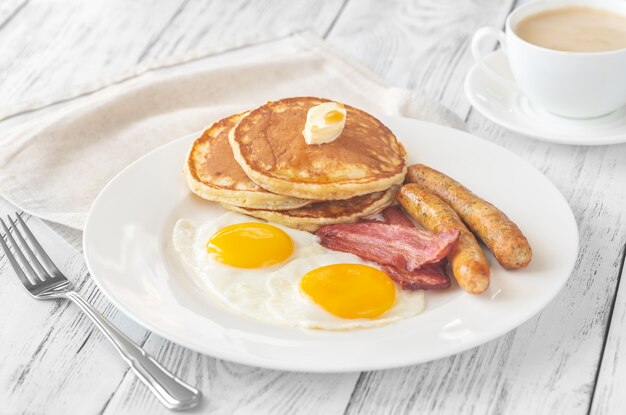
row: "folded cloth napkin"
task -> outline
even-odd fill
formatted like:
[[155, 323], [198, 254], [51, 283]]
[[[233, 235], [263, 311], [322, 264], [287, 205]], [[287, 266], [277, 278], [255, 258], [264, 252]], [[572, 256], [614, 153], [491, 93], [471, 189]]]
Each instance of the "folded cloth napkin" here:
[[68, 99], [50, 109], [35, 109], [25, 116], [27, 120], [0, 134], [0, 194], [26, 212], [77, 229], [83, 228], [90, 206], [106, 183], [131, 162], [151, 150], [174, 139], [201, 130], [214, 121], [237, 108], [241, 110], [257, 106], [267, 101], [290, 96], [319, 96], [347, 103], [373, 113], [407, 116], [463, 129], [463, 122], [454, 114], [440, 105], [423, 99], [408, 90], [390, 87], [363, 68], [343, 58], [318, 39], [306, 34], [296, 34], [272, 41], [205, 58], [183, 59], [180, 63], [141, 72], [93, 92], [85, 91], [76, 98]]

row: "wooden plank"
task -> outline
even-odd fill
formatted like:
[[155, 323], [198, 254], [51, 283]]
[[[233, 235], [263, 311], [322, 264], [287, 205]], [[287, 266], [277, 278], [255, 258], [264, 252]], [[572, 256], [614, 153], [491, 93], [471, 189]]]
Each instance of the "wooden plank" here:
[[442, 103], [463, 116], [468, 113], [469, 105], [463, 96], [463, 82], [466, 71], [472, 61], [468, 48], [471, 36], [479, 27], [487, 25], [501, 26], [512, 5], [512, 0], [484, 1], [425, 0], [380, 2], [375, 0], [350, 1], [327, 38], [331, 44], [346, 55], [361, 63], [388, 81], [391, 85], [413, 89], [416, 93]]
[[[623, 359], [626, 340], [626, 272], [625, 266], [626, 254], [626, 247], [625, 245], [621, 255], [620, 274], [618, 281], [618, 290], [614, 298], [609, 330], [607, 336], [603, 352], [601, 366], [598, 374], [590, 412], [595, 415], [622, 413], [626, 407], [626, 396], [624, 392], [626, 388], [626, 360]], [[624, 226], [621, 233], [626, 233]]]
[[[0, 366], [0, 401], [16, 413], [27, 408], [30, 413], [62, 413], [71, 410], [78, 413], [145, 414], [171, 413], [159, 404], [122, 361], [110, 345], [77, 308], [71, 306], [69, 302], [36, 302], [29, 297], [10, 270], [5, 257], [0, 254], [0, 276], [8, 282], [8, 287], [0, 291], [0, 302], [8, 313], [0, 314], [0, 322], [3, 328], [0, 345], [5, 361]], [[75, 281], [82, 294], [108, 318], [136, 341], [145, 342], [144, 348], [179, 376], [201, 387], [207, 397], [203, 403], [203, 408], [210, 409], [212, 413], [278, 413], [293, 412], [300, 408], [307, 408], [303, 413], [341, 413], [346, 406], [358, 377], [357, 373], [338, 375], [320, 375], [274, 371], [240, 365], [222, 361], [190, 351], [145, 331], [111, 306], [88, 276], [82, 257], [50, 231], [40, 220], [26, 216], [27, 221], [55, 261], [67, 275], [81, 275]], [[14, 208], [1, 199], [0, 214], [14, 213]], [[25, 327], [20, 315], [27, 315], [30, 321]], [[92, 382], [94, 371], [98, 373], [98, 382]], [[55, 396], [63, 396], [61, 400], [54, 400]]]
[[[626, 160], [626, 146], [589, 148], [552, 145], [528, 139], [506, 131], [472, 112], [468, 119], [470, 130], [515, 152], [544, 172], [566, 196], [576, 215], [581, 231], [581, 251], [576, 269], [562, 293], [538, 316], [502, 338], [457, 356], [414, 367], [362, 374], [346, 413], [507, 413], [584, 413], [588, 408], [617, 279], [620, 251], [625, 241], [623, 206], [626, 202], [626, 175], [620, 160]], [[477, 27], [486, 24], [501, 26], [510, 6], [494, 3], [454, 8], [451, 2], [419, 2], [420, 9], [415, 14], [408, 4], [395, 8], [389, 5], [381, 15], [371, 16], [349, 5], [329, 37], [330, 41], [396, 85], [411, 87], [441, 101], [463, 116], [470, 110], [462, 94], [463, 79], [472, 62], [467, 55], [468, 40]], [[452, 34], [441, 28], [447, 20], [460, 31]], [[450, 46], [451, 39], [463, 39], [456, 47]]]
[[[0, 392], [1, 412], [9, 414], [95, 413], [105, 404], [120, 382], [127, 367], [112, 347], [81, 311], [66, 300], [36, 301], [29, 296], [9, 266], [4, 253], [0, 253], [0, 278], [2, 285], [0, 292], [0, 302], [2, 309], [0, 316], [0, 348], [2, 355], [0, 362]], [[74, 282], [80, 293], [108, 319], [137, 342], [143, 342], [148, 333], [119, 312], [101, 295], [88, 274], [81, 256], [37, 219], [24, 216], [26, 221], [60, 269]], [[3, 217], [16, 210], [7, 202], [0, 198], [0, 213]]]
[[[176, 366], [182, 375], [195, 379], [205, 394], [203, 409], [213, 413], [259, 413], [342, 413], [347, 405], [358, 376], [356, 373], [340, 375], [320, 375], [300, 373], [291, 373], [254, 368], [222, 361], [195, 353], [175, 345], [157, 336], [151, 335], [145, 346], [147, 351], [163, 359], [166, 364], [173, 358], [179, 362]], [[144, 391], [134, 377], [128, 373], [118, 390], [104, 409], [103, 414], [168, 413]], [[243, 24], [247, 24], [258, 11], [247, 9], [247, 16], [240, 14]], [[325, 25], [329, 26], [333, 20], [333, 14], [327, 13]]]
[[0, 32], [0, 48], [3, 52], [0, 69], [0, 106], [40, 99], [132, 69], [139, 63], [149, 65], [151, 61], [177, 55], [181, 56], [193, 51], [217, 51], [232, 46], [268, 39], [299, 30], [309, 29], [320, 35], [324, 34], [341, 7], [343, 2], [330, 0], [323, 1], [309, 0], [296, 2], [264, 0], [251, 2], [247, 0], [221, 1], [178, 0], [174, 1], [142, 0], [131, 2], [116, 0], [95, 4], [75, 0], [63, 3], [34, 0], [12, 20], [13, 29]]
[[469, 121], [470, 131], [493, 141], [524, 157], [550, 178], [569, 201], [579, 225], [581, 246], [575, 270], [561, 293], [539, 315], [504, 337], [454, 357], [411, 368], [365, 374], [358, 382], [348, 413], [375, 413], [383, 409], [390, 412], [427, 411], [436, 414], [494, 413], [521, 414], [535, 413], [568, 414], [586, 413], [589, 406], [618, 274], [622, 248], [626, 242], [626, 213], [623, 208], [626, 203], [626, 173], [619, 163], [626, 158], [626, 146], [585, 148], [554, 145], [538, 142], [509, 133], [472, 112]]
[[[205, 398], [198, 412], [214, 414], [341, 414], [346, 408], [359, 373], [353, 373], [334, 375], [299, 373], [274, 371], [231, 363], [194, 353], [152, 334], [145, 345], [146, 350], [156, 356], [167, 365], [174, 368], [187, 379], [194, 379], [199, 388], [203, 391]], [[171, 413], [151, 398], [134, 376], [126, 376], [119, 388], [104, 411], [104, 415], [144, 414], [157, 415]]]
[[[551, 145], [512, 135], [473, 113], [469, 116], [470, 130], [513, 150], [540, 168], [556, 183], [573, 207], [581, 228], [581, 254], [577, 269], [563, 292], [542, 314], [503, 338], [449, 359], [403, 369], [362, 374], [354, 391], [347, 413], [403, 413], [408, 412], [459, 413], [579, 413], [587, 411], [621, 260], [619, 250], [624, 244], [624, 173], [625, 146], [590, 149]], [[0, 34], [0, 46], [8, 58], [0, 63], [0, 96], [7, 100], [44, 94], [131, 67], [144, 54], [144, 61], [222, 42], [240, 32], [224, 27], [211, 33], [210, 22], [217, 6], [200, 2], [111, 2], [96, 9], [76, 3], [51, 6], [40, 0], [35, 11], [26, 6]], [[96, 335], [88, 336], [91, 327], [73, 307], [52, 307], [52, 303], [20, 303], [19, 287], [0, 289], [0, 299], [8, 312], [1, 319], [0, 349], [9, 351], [0, 365], [0, 401], [15, 413], [27, 409], [31, 413], [95, 412], [116, 413], [151, 413], [162, 410], [129, 373], [123, 378], [119, 392], [108, 399], [125, 370], [112, 348]], [[398, 86], [409, 86], [452, 107], [459, 115], [466, 115], [469, 107], [462, 95], [462, 79], [471, 62], [467, 49], [470, 34], [480, 25], [500, 23], [510, 7], [510, 1], [463, 3], [431, 0], [385, 3], [371, 1], [349, 2], [329, 34], [330, 42]], [[145, 346], [187, 380], [196, 379], [208, 396], [205, 409], [218, 413], [281, 412], [303, 409], [313, 412], [341, 413], [356, 379], [355, 375], [310, 375], [275, 372], [226, 363], [185, 351], [153, 335]], [[234, 2], [230, 13], [218, 15], [234, 27], [240, 18], [253, 33], [254, 16], [277, 29], [293, 19], [293, 10], [306, 10], [310, 16], [301, 15], [302, 26], [327, 19], [316, 14], [318, 8], [340, 8], [340, 1], [323, 7], [312, 1], [276, 12], [268, 2]], [[610, 331], [604, 355], [608, 362], [599, 374], [594, 413], [604, 413], [622, 402], [613, 373], [623, 374], [618, 357], [620, 324]], [[111, 308], [87, 279], [82, 289], [125, 330], [140, 340], [146, 333]], [[18, 20], [21, 27], [39, 25], [38, 35], [28, 37], [13, 27]], [[31, 326], [18, 325], [14, 321], [25, 315], [34, 318]], [[0, 275], [12, 277], [0, 257]], [[89, 384], [95, 370], [99, 373], [98, 385]], [[243, 15], [233, 12], [237, 6], [248, 10]], [[624, 313], [616, 306], [614, 316], [617, 320]], [[72, 57], [84, 55], [84, 63]], [[15, 396], [7, 394], [16, 387]]]
[[[125, 50], [104, 66], [103, 71], [119, 71], [134, 63], [129, 57], [136, 56], [144, 60], [157, 59], [172, 53], [185, 52], [210, 40], [218, 42], [246, 31], [251, 35], [255, 30], [254, 21], [258, 18], [271, 29], [265, 35], [270, 36], [272, 27], [286, 31], [309, 26], [322, 33], [329, 27], [342, 4], [335, 2], [240, 2], [229, 3], [180, 2], [153, 12], [161, 17], [162, 28], [153, 22], [146, 27], [132, 27], [133, 19], [146, 19], [139, 11], [125, 10], [126, 24], [117, 24], [105, 30], [106, 25], [118, 17], [107, 8], [90, 17], [75, 7], [67, 10], [49, 9], [49, 13], [61, 13], [55, 19], [81, 20], [84, 26], [91, 21], [100, 34], [97, 50], [85, 51], [85, 58], [101, 59], [122, 38], [132, 39]], [[343, 412], [359, 374], [331, 376], [271, 371], [228, 363], [194, 353], [155, 336], [150, 336], [145, 347], [182, 377], [197, 383], [206, 393], [205, 407], [216, 413], [275, 413], [305, 408], [311, 413], [323, 410], [329, 413]], [[55, 330], [72, 333], [72, 337], [85, 342], [85, 346], [64, 342], [55, 335], [56, 348], [50, 346], [52, 340], [47, 340], [39, 349], [50, 358], [62, 362], [64, 370], [37, 363], [35, 367], [22, 375], [29, 387], [10, 397], [15, 408], [33, 410], [41, 413], [54, 392], [65, 397], [46, 409], [51, 413], [75, 411], [82, 413], [168, 413], [114, 355], [110, 357], [117, 362], [106, 367], [112, 373], [103, 373], [99, 367], [107, 356], [100, 356], [95, 349], [111, 347], [88, 328], [74, 324], [71, 331], [55, 321]], [[11, 366], [0, 372], [0, 386], [13, 387], [21, 361], [10, 354]], [[54, 224], [48, 224], [76, 248], [80, 248], [80, 233]], [[25, 334], [13, 336], [34, 348], [42, 342], [30, 338], [46, 331], [41, 328], [43, 322]], [[30, 396], [38, 392], [39, 387], [33, 387], [42, 371], [46, 372], [49, 383], [43, 396], [34, 399]], [[94, 397], [83, 401], [95, 369], [99, 374], [98, 386]], [[106, 299], [92, 286], [89, 301], [106, 304]], [[81, 48], [87, 48], [90, 40], [70, 39], [66, 42], [75, 42]], [[140, 48], [139, 38], [146, 39], [145, 33], [151, 33], [151, 39]], [[52, 84], [55, 90], [62, 89], [67, 79]], [[126, 317], [120, 316], [122, 327], [132, 325]], [[146, 332], [136, 327], [142, 341], [147, 337]], [[62, 51], [56, 50], [49, 55], [58, 59]], [[59, 74], [67, 73], [66, 68], [56, 68]], [[35, 352], [29, 350], [23, 353], [27, 357]], [[93, 284], [84, 275], [84, 284]], [[78, 310], [68, 309], [62, 316]], [[77, 358], [76, 350], [86, 357]], [[126, 35], [119, 33], [125, 27]], [[109, 306], [109, 311], [118, 314]], [[114, 392], [119, 384], [119, 393]]]
[[343, 1], [324, 1], [308, 0], [295, 2], [288, 0], [265, 0], [259, 1], [237, 0], [226, 2], [211, 2], [195, 1], [187, 2], [185, 6], [167, 26], [159, 41], [141, 55], [139, 61], [181, 55], [195, 50], [218, 49], [223, 45], [242, 44], [257, 42], [303, 30], [309, 30], [320, 36], [324, 34], [341, 8]]
[[3, 58], [0, 62], [0, 73], [4, 76], [0, 86], [1, 105], [46, 96], [56, 91], [68, 90], [75, 85], [91, 81], [96, 77], [109, 76], [123, 68], [135, 65], [137, 56], [154, 33], [158, 33], [179, 5], [181, 0], [166, 2], [154, 0], [144, 0], [133, 2], [114, 0], [96, 5], [76, 0], [65, 2], [50, 2], [43, 0], [34, 0], [13, 19], [11, 30], [0, 31], [0, 48], [3, 52]]

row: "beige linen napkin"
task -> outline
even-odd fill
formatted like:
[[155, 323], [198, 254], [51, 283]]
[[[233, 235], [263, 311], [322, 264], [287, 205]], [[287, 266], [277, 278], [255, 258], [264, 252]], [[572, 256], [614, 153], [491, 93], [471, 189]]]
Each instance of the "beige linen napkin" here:
[[[127, 165], [149, 151], [176, 138], [199, 131], [235, 107], [246, 108], [257, 106], [266, 101], [291, 96], [320, 96], [347, 103], [374, 113], [406, 116], [462, 128], [462, 120], [440, 105], [421, 99], [410, 91], [388, 86], [361, 67], [341, 57], [322, 42], [308, 35], [296, 34], [270, 42], [236, 50], [222, 55], [184, 61], [178, 64], [168, 63], [165, 68], [141, 72], [92, 93], [88, 90], [70, 93], [80, 97], [72, 99], [59, 98], [62, 104], [17, 117], [24, 118], [8, 132], [0, 133], [0, 194], [25, 211], [45, 219], [82, 230], [90, 206], [104, 185]], [[17, 124], [8, 114], [0, 114], [9, 119], [0, 124]]]

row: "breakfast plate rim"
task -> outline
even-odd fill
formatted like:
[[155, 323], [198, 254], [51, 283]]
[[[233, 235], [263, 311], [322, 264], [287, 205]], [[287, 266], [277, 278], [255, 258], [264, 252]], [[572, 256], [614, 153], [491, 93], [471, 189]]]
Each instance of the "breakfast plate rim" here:
[[[542, 173], [536, 172], [551, 185], [568, 209], [569, 220], [576, 237], [576, 253], [572, 255], [567, 266], [568, 274], [559, 281], [559, 286], [554, 288], [554, 295], [539, 304], [534, 304], [532, 312], [518, 313], [515, 320], [504, 329], [494, 330], [489, 334], [476, 337], [462, 343], [408, 358], [392, 356], [378, 361], [360, 362], [335, 366], [326, 366], [304, 361], [300, 362], [260, 359], [253, 356], [197, 344], [179, 333], [173, 333], [148, 320], [130, 306], [118, 300], [117, 296], [105, 283], [106, 275], [94, 266], [92, 247], [90, 243], [92, 237], [92, 229], [96, 208], [112, 186], [119, 180], [123, 180], [124, 176], [137, 165], [143, 163], [159, 151], [163, 151], [167, 146], [174, 146], [198, 135], [193, 132], [153, 150], [132, 163], [114, 177], [102, 190], [94, 202], [87, 218], [83, 240], [83, 249], [87, 266], [98, 287], [111, 302], [134, 321], [160, 336], [197, 352], [237, 363], [277, 370], [329, 373], [337, 373], [394, 368], [436, 360], [465, 351], [499, 337], [516, 328], [545, 308], [556, 296], [568, 280], [577, 258], [579, 239], [578, 228], [571, 209], [559, 191]], [[463, 134], [465, 139], [477, 140], [492, 149], [506, 152], [528, 167], [537, 170], [533, 166], [512, 152], [469, 133], [436, 124], [401, 117], [387, 116], [376, 116], [384, 121], [396, 119], [426, 124], [432, 127], [455, 131], [454, 134]]]

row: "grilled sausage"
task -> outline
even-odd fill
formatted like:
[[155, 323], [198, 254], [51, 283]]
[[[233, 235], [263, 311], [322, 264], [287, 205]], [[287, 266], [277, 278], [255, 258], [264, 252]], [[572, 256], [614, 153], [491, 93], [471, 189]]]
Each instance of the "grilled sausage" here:
[[481, 248], [473, 235], [467, 228], [454, 210], [438, 197], [417, 184], [406, 184], [397, 192], [397, 199], [410, 216], [425, 228], [433, 232], [443, 232], [454, 228], [460, 230], [460, 237], [456, 245], [448, 255], [453, 274], [459, 285], [464, 291], [474, 294], [480, 294], [488, 288], [490, 279], [490, 271], [488, 262]]
[[532, 257], [532, 250], [526, 238], [515, 223], [510, 220], [505, 214], [493, 205], [477, 196], [462, 185], [446, 175], [425, 165], [418, 164], [409, 167], [407, 176], [408, 181], [417, 183], [440, 198], [456, 211], [465, 224], [484, 242], [502, 266], [507, 269], [522, 269], [528, 265]]

